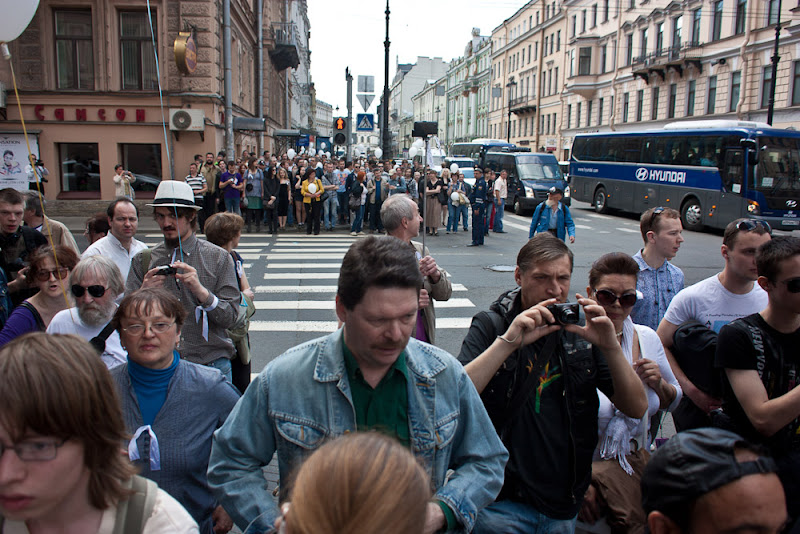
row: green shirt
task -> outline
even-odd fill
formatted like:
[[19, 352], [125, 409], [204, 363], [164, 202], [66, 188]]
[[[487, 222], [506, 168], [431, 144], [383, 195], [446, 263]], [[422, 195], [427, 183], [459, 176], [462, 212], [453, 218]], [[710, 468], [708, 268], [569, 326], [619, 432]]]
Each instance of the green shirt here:
[[344, 360], [356, 416], [357, 429], [361, 431], [370, 429], [374, 429], [397, 439], [406, 447], [410, 447], [410, 437], [408, 413], [408, 372], [405, 352], [402, 353], [374, 389], [365, 379], [359, 367], [348, 347], [343, 343]]

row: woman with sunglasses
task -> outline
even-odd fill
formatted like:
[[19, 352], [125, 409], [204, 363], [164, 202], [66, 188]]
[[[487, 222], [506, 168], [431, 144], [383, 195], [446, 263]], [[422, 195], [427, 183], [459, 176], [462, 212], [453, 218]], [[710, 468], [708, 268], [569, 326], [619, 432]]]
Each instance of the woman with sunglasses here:
[[79, 261], [77, 254], [70, 248], [60, 245], [53, 247], [46, 245], [35, 250], [29, 258], [29, 265], [26, 280], [29, 285], [38, 289], [37, 293], [24, 301], [13, 310], [0, 333], [0, 346], [28, 332], [45, 331], [54, 316], [71, 305], [71, 298], [68, 291], [67, 279], [71, 271]]
[[637, 300], [637, 276], [640, 268], [632, 257], [619, 251], [601, 256], [590, 268], [587, 294], [602, 306], [614, 325], [623, 352], [644, 384], [648, 400], [648, 412], [643, 419], [633, 419], [621, 413], [605, 395], [599, 391], [598, 432], [598, 445], [594, 457], [592, 484], [589, 488], [579, 518], [592, 523], [600, 516], [597, 495], [600, 491], [609, 509], [608, 521], [612, 528], [615, 521], [628, 527], [632, 525], [644, 525], [645, 518], [640, 506], [641, 500], [639, 485], [643, 469], [648, 459], [650, 418], [661, 409], [672, 410], [678, 405], [682, 395], [681, 388], [671, 369], [659, 338], [651, 328], [632, 323], [630, 312]]
[[9, 534], [77, 533], [110, 534], [120, 532], [156, 534], [198, 534], [197, 524], [173, 497], [153, 483], [135, 475], [136, 470], [120, 452], [120, 445], [126, 434], [118, 399], [108, 372], [92, 347], [75, 336], [29, 333], [11, 342], [0, 350], [0, 447], [0, 533]]
[[218, 370], [181, 360], [176, 350], [186, 312], [175, 296], [163, 289], [147, 288], [132, 292], [122, 300], [112, 322], [128, 355], [128, 362], [111, 370], [112, 378], [120, 398], [127, 434], [134, 436], [125, 443], [129, 458], [140, 470], [141, 475], [154, 481], [185, 507], [199, 525], [201, 534], [222, 534], [232, 529], [232, 522], [225, 511], [217, 504], [208, 487], [206, 476], [213, 432], [222, 425], [240, 396]]

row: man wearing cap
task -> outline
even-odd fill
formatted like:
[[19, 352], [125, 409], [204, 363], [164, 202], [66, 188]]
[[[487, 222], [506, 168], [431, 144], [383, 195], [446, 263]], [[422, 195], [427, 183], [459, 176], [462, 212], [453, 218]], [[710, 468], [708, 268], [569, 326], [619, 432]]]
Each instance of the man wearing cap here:
[[[182, 328], [178, 350], [182, 358], [194, 363], [216, 367], [231, 380], [231, 358], [236, 350], [225, 330], [236, 323], [241, 298], [231, 255], [224, 249], [196, 237], [198, 206], [195, 205], [191, 187], [183, 182], [167, 180], [159, 184], [153, 203], [147, 205], [154, 207], [154, 217], [164, 236], [164, 242], [155, 246], [147, 258], [142, 251], [133, 258], [126, 286], [126, 293], [145, 287], [161, 287], [173, 293], [182, 302], [189, 316]], [[166, 265], [173, 268], [172, 272], [165, 270]]]
[[472, 243], [466, 246], [480, 246], [484, 244], [486, 213], [486, 204], [488, 193], [487, 185], [486, 181], [483, 177], [483, 172], [479, 167], [475, 167], [474, 171], [475, 183], [471, 193], [468, 197], [472, 208], [472, 222], [473, 226], [472, 233]]
[[755, 256], [759, 276], [757, 282], [768, 295], [768, 303], [765, 309], [727, 324], [719, 332], [716, 353], [716, 366], [724, 369], [728, 380], [724, 392], [724, 411], [731, 419], [736, 430], [751, 441], [765, 445], [776, 459], [779, 475], [784, 486], [789, 515], [795, 520], [800, 514], [800, 388], [796, 387], [800, 378], [800, 355], [797, 350], [800, 343], [800, 237], [776, 236], [759, 247]]
[[701, 533], [705, 534], [746, 533], [776, 534], [783, 531], [787, 518], [783, 489], [776, 473], [776, 463], [759, 448], [730, 431], [714, 428], [704, 428], [680, 433], [673, 437], [652, 456], [645, 469], [642, 480], [642, 502], [650, 532], [654, 534]]
[[557, 187], [551, 187], [548, 193], [548, 197], [546, 201], [539, 204], [533, 214], [529, 234], [529, 239], [538, 233], [549, 232], [563, 241], [569, 236], [570, 243], [575, 243], [575, 225], [571, 217], [569, 208], [561, 202], [563, 195], [563, 190]]

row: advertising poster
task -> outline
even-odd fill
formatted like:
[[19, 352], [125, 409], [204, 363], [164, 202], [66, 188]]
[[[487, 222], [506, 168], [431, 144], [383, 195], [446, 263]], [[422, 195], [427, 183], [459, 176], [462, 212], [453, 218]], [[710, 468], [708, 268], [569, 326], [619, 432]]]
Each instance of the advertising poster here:
[[[28, 151], [24, 136], [21, 134], [0, 134], [0, 152], [2, 155], [2, 162], [0, 162], [0, 189], [10, 187], [22, 191], [27, 191], [29, 188], [29, 180], [26, 170], [28, 163]], [[30, 147], [33, 154], [39, 155], [38, 140], [35, 135], [29, 135]]]

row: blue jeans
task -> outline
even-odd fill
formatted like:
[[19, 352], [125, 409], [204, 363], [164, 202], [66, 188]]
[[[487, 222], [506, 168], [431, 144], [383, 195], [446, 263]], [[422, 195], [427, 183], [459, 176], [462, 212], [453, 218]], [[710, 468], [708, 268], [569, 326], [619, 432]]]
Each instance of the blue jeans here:
[[505, 199], [500, 199], [499, 201], [495, 199], [496, 211], [494, 221], [494, 225], [493, 232], [503, 232], [503, 215], [504, 211]]
[[213, 361], [208, 364], [209, 367], [215, 368], [221, 371], [228, 381], [232, 383], [232, 370], [231, 359], [223, 357]]
[[337, 198], [334, 192], [328, 192], [328, 198], [323, 201], [323, 221], [325, 229], [330, 229], [335, 227], [337, 223], [336, 219], [337, 217]]
[[460, 220], [463, 220], [463, 230], [468, 232], [469, 228], [469, 221], [468, 223], [469, 212], [468, 205], [462, 204], [454, 208], [456, 209], [455, 222], [454, 228], [456, 231]]
[[351, 232], [357, 232], [357, 233], [362, 231], [362, 225], [365, 206], [361, 205], [358, 209], [354, 211], [355, 215], [354, 216], [353, 222], [351, 226]]
[[566, 520], [553, 519], [545, 515], [528, 505], [507, 500], [503, 500], [491, 504], [479, 512], [472, 534], [493, 534], [497, 533], [510, 534], [572, 534], [575, 530], [577, 516]]
[[235, 213], [241, 216], [240, 203], [240, 198], [225, 198], [224, 201], [225, 201], [226, 211], [231, 213]]
[[448, 218], [447, 222], [446, 231], [451, 232], [449, 231], [457, 232], [458, 228], [458, 222], [456, 218], [458, 207], [453, 205], [452, 202], [448, 202]]

